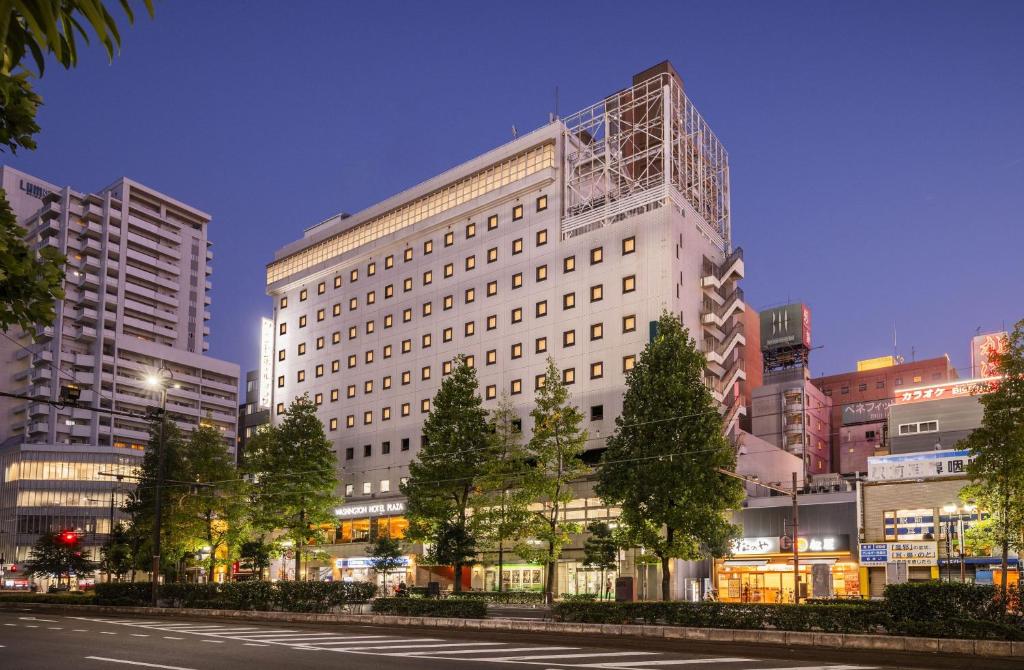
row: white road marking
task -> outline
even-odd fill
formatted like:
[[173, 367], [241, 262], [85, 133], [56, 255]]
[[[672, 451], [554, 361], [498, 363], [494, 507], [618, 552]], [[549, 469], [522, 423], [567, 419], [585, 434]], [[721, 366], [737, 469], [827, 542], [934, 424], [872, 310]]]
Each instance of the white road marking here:
[[266, 644], [252, 643], [244, 643], [244, 646], [248, 646], [265, 647], [270, 646]]
[[149, 635], [147, 634], [142, 634], [134, 633], [129, 635], [137, 637], [149, 637]]
[[9, 626], [15, 626], [18, 624], [10, 623], [5, 623], [2, 625]]
[[489, 658], [488, 661], [515, 661], [542, 660], [566, 658], [579, 658], [595, 656], [607, 657], [618, 656], [622, 656], [657, 655], [657, 652], [616, 652], [594, 651], [596, 652], [571, 654], [552, 654]]
[[[431, 642], [443, 642], [444, 640], [433, 638], [426, 638], [416, 639], [377, 640], [347, 641], [335, 644], [340, 645], [329, 649], [333, 651], [342, 651], [349, 648], [357, 649], [366, 648], [379, 648], [377, 647], [364, 647], [363, 645], [371, 644], [375, 645], [384, 642], [391, 644]], [[316, 642], [305, 646], [319, 646]], [[350, 645], [358, 645], [353, 647]]]
[[88, 632], [88, 630], [86, 629], [73, 629], [72, 632]]
[[225, 642], [222, 640], [200, 640], [200, 642], [209, 643], [223, 644]]
[[30, 628], [39, 628], [39, 626], [37, 625], [27, 625], [26, 623], [25, 627]]
[[[378, 646], [359, 647], [361, 650], [366, 649], [402, 649], [406, 648], [425, 649], [450, 647], [489, 646], [505, 644], [500, 642], [477, 642], [475, 643], [453, 643], [431, 644], [419, 645], [421, 644], [403, 644], [397, 645], [385, 644]], [[474, 651], [500, 651], [504, 652], [504, 650], [475, 649]]]
[[[576, 667], [582, 667], [600, 669], [627, 670], [643, 670], [648, 666], [657, 666], [699, 664], [744, 662], [752, 661], [754, 659], [738, 657], [715, 657], [716, 658], [681, 659], [634, 661], [601, 663], [580, 665]], [[635, 666], [645, 666], [642, 668]]]
[[195, 670], [191, 668], [186, 668], [179, 666], [173, 666], [149, 663], [124, 659], [117, 659], [104, 657], [88, 656], [85, 659], [102, 661], [106, 662], [124, 664], [168, 670]]
[[63, 628], [61, 627], [48, 627], [49, 630], [63, 630]]
[[[796, 666], [784, 668], [773, 668], [770, 670], [876, 670], [876, 666], [837, 665], [822, 665], [818, 666]], [[757, 668], [746, 669], [749, 670], [761, 670]]]
[[182, 640], [186, 638], [168, 636], [164, 636], [164, 639], [175, 640]]
[[478, 649], [448, 651], [448, 650], [443, 651], [405, 652], [393, 654], [384, 654], [390, 656], [422, 656], [425, 658], [431, 658], [430, 654], [438, 654], [445, 656], [459, 654], [475, 654], [495, 652], [507, 653], [511, 652], [530, 651], [563, 651], [578, 650], [578, 647], [520, 647], [516, 648], [490, 649], [486, 650]]
[[105, 631], [101, 631], [100, 634], [114, 635], [118, 634], [115, 632]]

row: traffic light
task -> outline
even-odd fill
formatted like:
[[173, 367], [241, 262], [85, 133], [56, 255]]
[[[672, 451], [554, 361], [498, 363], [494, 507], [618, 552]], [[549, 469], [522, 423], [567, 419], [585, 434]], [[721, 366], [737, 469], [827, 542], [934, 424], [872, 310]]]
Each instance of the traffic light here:
[[62, 543], [70, 545], [76, 544], [78, 540], [78, 536], [76, 532], [69, 530], [65, 531], [62, 531], [59, 538]]

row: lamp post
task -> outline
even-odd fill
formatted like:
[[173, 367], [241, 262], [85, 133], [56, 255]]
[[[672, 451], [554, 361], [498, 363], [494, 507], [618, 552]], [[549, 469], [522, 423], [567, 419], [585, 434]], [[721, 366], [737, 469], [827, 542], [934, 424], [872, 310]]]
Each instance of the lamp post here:
[[147, 385], [160, 391], [161, 397], [159, 412], [156, 416], [160, 422], [158, 432], [156, 482], [154, 488], [155, 495], [154, 510], [155, 514], [153, 532], [152, 578], [152, 604], [155, 608], [158, 604], [161, 551], [161, 490], [164, 473], [165, 454], [164, 441], [164, 426], [166, 419], [166, 411], [167, 389], [173, 379], [171, 371], [165, 367], [161, 367], [156, 374], [148, 377], [146, 381]]
[[946, 514], [947, 573], [947, 581], [951, 581], [951, 571], [949, 566], [952, 554], [952, 538], [954, 531], [953, 521], [955, 516], [957, 524], [956, 533], [958, 540], [958, 550], [960, 569], [960, 582], [966, 581], [964, 541], [965, 527], [964, 521], [965, 517], [969, 518], [976, 509], [976, 505], [969, 502], [961, 506], [952, 503], [944, 506], [943, 510]]

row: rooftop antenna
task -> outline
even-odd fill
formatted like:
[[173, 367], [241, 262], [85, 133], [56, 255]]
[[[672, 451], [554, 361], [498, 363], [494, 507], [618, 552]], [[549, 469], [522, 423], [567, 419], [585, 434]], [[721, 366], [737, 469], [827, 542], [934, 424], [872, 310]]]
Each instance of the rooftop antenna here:
[[512, 133], [513, 139], [516, 139], [518, 136], [518, 132], [516, 126], [513, 124], [511, 129]]
[[559, 88], [556, 84], [554, 92], [555, 101], [554, 110], [554, 118], [559, 120]]
[[897, 336], [896, 323], [894, 320], [893, 327], [893, 354], [894, 358], [898, 358], [897, 341]]

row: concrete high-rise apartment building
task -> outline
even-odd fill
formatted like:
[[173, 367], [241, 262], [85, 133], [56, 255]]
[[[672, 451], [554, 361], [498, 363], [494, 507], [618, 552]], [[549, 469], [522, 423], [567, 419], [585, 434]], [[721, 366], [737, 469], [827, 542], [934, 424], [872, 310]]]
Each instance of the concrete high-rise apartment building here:
[[721, 405], [728, 431], [734, 430], [745, 411], [737, 383], [745, 378], [741, 253], [733, 245], [729, 206], [729, 169], [726, 151], [684, 93], [682, 81], [669, 63], [664, 63], [634, 77], [631, 86], [578, 113], [550, 123], [358, 213], [330, 218], [306, 230], [301, 238], [279, 250], [268, 267], [267, 290], [274, 303], [275, 335], [273, 421], [294, 397], [307, 393], [314, 399], [337, 450], [347, 504], [333, 552], [342, 571], [361, 564], [366, 539], [380, 523], [401, 524], [399, 484], [420, 444], [422, 422], [454, 356], [466, 353], [477, 370], [486, 408], [507, 394], [519, 411], [528, 438], [533, 397], [550, 356], [555, 360], [590, 433], [588, 449], [601, 449], [621, 409], [625, 378], [663, 310], [677, 314], [708, 358], [706, 382]]
[[4, 391], [57, 401], [62, 386], [76, 385], [82, 393], [78, 407], [57, 407], [41, 402], [9, 400], [4, 404], [0, 454], [0, 544], [9, 560], [23, 560], [39, 533], [73, 527], [84, 532], [87, 545], [101, 544], [110, 528], [110, 499], [122, 500], [131, 480], [119, 482], [98, 473], [112, 471], [128, 474], [139, 464], [149, 437], [145, 410], [159, 405], [160, 397], [144, 380], [157, 373], [172, 376], [167, 395], [167, 412], [186, 433], [202, 421], [222, 430], [226, 449], [235, 449], [239, 366], [206, 356], [213, 254], [207, 236], [210, 215], [127, 178], [93, 194], [58, 187], [6, 166], [0, 169], [3, 186], [34, 247], [54, 247], [67, 256], [64, 299], [56, 304], [56, 322], [38, 326], [35, 340], [22, 333], [9, 332], [3, 336], [5, 360], [0, 386]]

